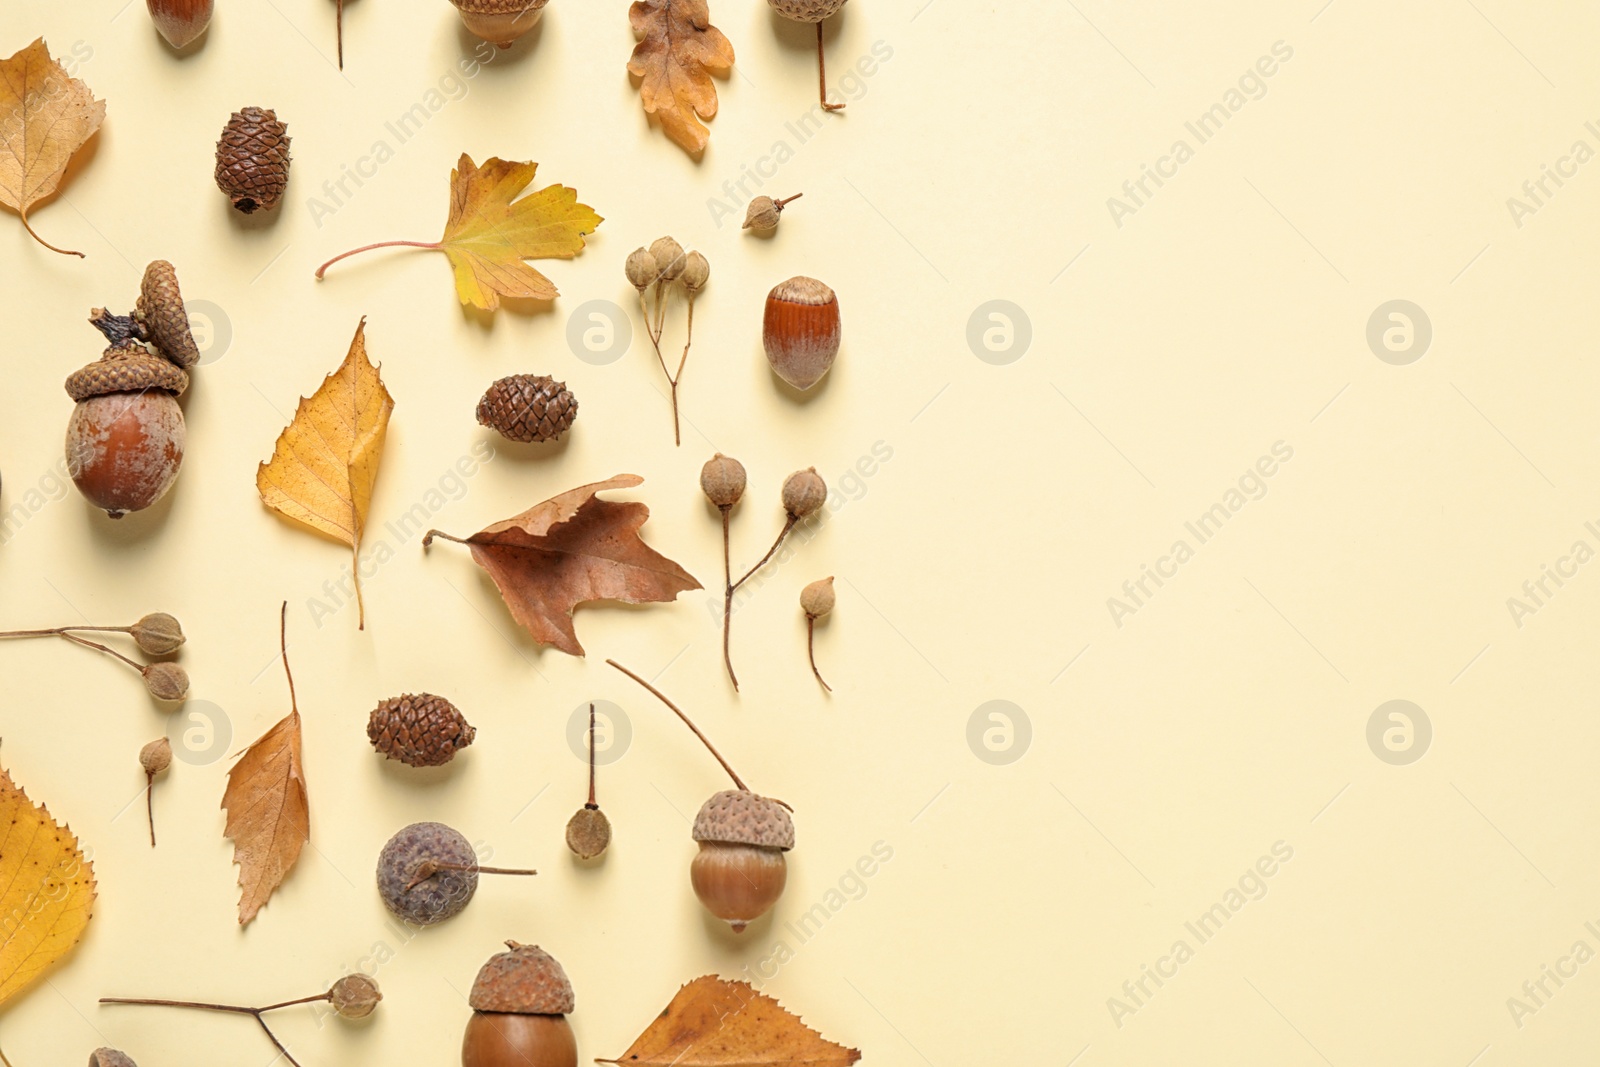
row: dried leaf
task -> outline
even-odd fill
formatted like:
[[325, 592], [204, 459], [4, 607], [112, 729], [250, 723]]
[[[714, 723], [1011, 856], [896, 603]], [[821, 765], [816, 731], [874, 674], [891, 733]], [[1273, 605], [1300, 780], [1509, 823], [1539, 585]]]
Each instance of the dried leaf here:
[[661, 1067], [847, 1067], [861, 1059], [861, 1052], [828, 1041], [774, 1001], [744, 982], [723, 980], [712, 974], [695, 980], [682, 987], [669, 1005], [622, 1057], [596, 1062]]
[[384, 446], [387, 425], [395, 403], [366, 353], [363, 317], [342, 366], [328, 376], [312, 398], [302, 398], [292, 423], [280, 434], [272, 459], [258, 467], [257, 486], [265, 505], [352, 548], [360, 629], [364, 627], [364, 607], [361, 603], [359, 549]]
[[680, 566], [647, 546], [637, 534], [649, 515], [648, 506], [638, 502], [619, 503], [595, 498], [600, 491], [639, 486], [643, 479], [635, 475], [619, 475], [609, 480], [573, 489], [463, 540], [432, 530], [424, 540], [425, 547], [436, 536], [468, 545], [475, 560], [490, 574], [515, 619], [541, 644], [551, 645], [571, 655], [585, 655], [575, 633], [572, 614], [577, 604], [604, 599], [636, 604], [673, 601], [679, 593], [703, 587]]
[[710, 133], [700, 120], [715, 117], [719, 102], [711, 74], [725, 74], [732, 70], [736, 58], [730, 41], [710, 23], [707, 0], [635, 0], [630, 9], [630, 22], [639, 39], [628, 64], [629, 73], [641, 80], [639, 88], [646, 113], [656, 116], [669, 138], [695, 156], [704, 152]]
[[83, 855], [76, 838], [68, 828], [57, 825], [44, 805], [34, 805], [4, 769], [0, 769], [0, 840], [0, 912], [7, 920], [0, 927], [0, 1004], [7, 1001], [76, 945], [89, 921], [97, 890], [92, 865]]
[[0, 170], [0, 202], [18, 212], [28, 233], [48, 249], [65, 254], [83, 256], [48, 244], [34, 232], [27, 218], [32, 206], [56, 192], [73, 157], [98, 130], [105, 117], [106, 105], [82, 82], [69, 76], [61, 64], [51, 57], [42, 38], [0, 64]]
[[[230, 770], [222, 804], [227, 813], [225, 835], [235, 843], [234, 860], [240, 866], [239, 882], [242, 892], [238, 911], [241, 926], [251, 921], [291, 871], [310, 836], [309, 806], [302, 754], [302, 728], [286, 653], [286, 633], [281, 634], [281, 647], [291, 695], [291, 712], [249, 747]], [[286, 627], [286, 603], [281, 624]]]
[[522, 261], [531, 258], [575, 258], [585, 247], [584, 236], [595, 231], [603, 219], [592, 208], [577, 201], [577, 190], [556, 184], [517, 199], [533, 180], [539, 164], [489, 158], [480, 168], [464, 153], [451, 177], [451, 206], [443, 238], [437, 243], [388, 240], [336, 256], [315, 273], [319, 280], [336, 261], [375, 248], [402, 246], [444, 251], [452, 263], [458, 295], [462, 302], [491, 312], [499, 307], [501, 297], [551, 301], [560, 293], [548, 278]]

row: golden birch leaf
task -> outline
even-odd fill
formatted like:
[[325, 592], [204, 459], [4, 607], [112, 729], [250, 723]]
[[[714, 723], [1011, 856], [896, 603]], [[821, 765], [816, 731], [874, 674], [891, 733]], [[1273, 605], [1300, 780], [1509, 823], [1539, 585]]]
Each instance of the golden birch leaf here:
[[45, 806], [33, 804], [5, 770], [0, 769], [0, 878], [0, 914], [6, 918], [0, 926], [0, 1004], [34, 981], [78, 942], [90, 918], [96, 891], [93, 869], [70, 830], [55, 823]]
[[344, 362], [310, 398], [302, 398], [293, 420], [278, 438], [273, 458], [258, 468], [257, 486], [265, 505], [350, 547], [359, 611], [359, 627], [364, 629], [364, 608], [361, 604], [359, 551], [394, 401], [366, 353], [363, 317]]
[[42, 38], [0, 63], [0, 202], [17, 211], [27, 232], [43, 246], [59, 253], [83, 257], [84, 253], [60, 249], [41, 239], [28, 222], [28, 213], [36, 204], [56, 192], [74, 155], [88, 142], [104, 121], [106, 106], [84, 83], [70, 76], [59, 62], [52, 58]]

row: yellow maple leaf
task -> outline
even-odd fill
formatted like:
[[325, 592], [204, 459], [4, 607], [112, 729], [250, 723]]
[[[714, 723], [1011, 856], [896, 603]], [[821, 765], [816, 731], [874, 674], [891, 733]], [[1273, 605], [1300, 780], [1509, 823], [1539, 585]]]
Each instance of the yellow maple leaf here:
[[106, 106], [84, 83], [73, 78], [50, 54], [42, 37], [0, 64], [0, 202], [17, 211], [28, 233], [50, 250], [81, 257], [85, 254], [58, 248], [41, 239], [28, 222], [28, 213], [37, 203], [56, 192], [73, 156], [98, 130], [105, 117]]
[[258, 468], [257, 486], [265, 505], [350, 547], [360, 626], [364, 630], [364, 607], [361, 603], [359, 551], [394, 401], [366, 353], [363, 317], [342, 366], [328, 376], [312, 397], [301, 399], [293, 420], [278, 438], [273, 457]]
[[0, 769], [0, 840], [0, 956], [0, 1003], [6, 1002], [77, 944], [89, 920], [96, 891], [92, 865], [84, 856], [76, 838], [68, 828], [57, 825], [44, 805], [35, 805], [4, 769]]
[[334, 263], [362, 252], [384, 247], [413, 247], [445, 252], [452, 264], [458, 296], [462, 302], [492, 312], [499, 307], [501, 298], [551, 300], [560, 293], [550, 280], [523, 261], [532, 258], [573, 258], [584, 250], [586, 235], [595, 231], [603, 220], [590, 206], [578, 202], [576, 190], [556, 184], [517, 199], [533, 181], [539, 164], [490, 158], [480, 167], [465, 153], [452, 173], [450, 210], [443, 237], [438, 242], [388, 241], [370, 244], [335, 257], [315, 272], [319, 281]]

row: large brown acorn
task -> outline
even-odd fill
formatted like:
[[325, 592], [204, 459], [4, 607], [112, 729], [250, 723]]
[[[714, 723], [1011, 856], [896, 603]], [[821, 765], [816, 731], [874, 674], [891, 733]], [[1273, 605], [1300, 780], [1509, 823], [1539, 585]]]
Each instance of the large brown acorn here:
[[824, 377], [832, 367], [840, 347], [842, 328], [839, 304], [836, 294], [829, 286], [813, 278], [797, 276], [775, 287], [768, 296], [765, 309], [763, 339], [767, 358], [774, 373], [796, 389], [808, 390]]
[[163, 38], [175, 49], [182, 49], [201, 36], [207, 29], [213, 13], [213, 0], [147, 0], [147, 6], [152, 19]]
[[493, 956], [480, 970], [468, 999], [473, 1012], [463, 1037], [462, 1067], [577, 1067], [576, 1039], [566, 1017], [576, 1007], [572, 986], [559, 962], [538, 947], [507, 941], [508, 951]]
[[502, 48], [509, 48], [515, 41], [528, 32], [538, 23], [548, 0], [451, 0], [458, 9], [464, 25], [473, 34]]
[[680, 708], [646, 680], [612, 660], [606, 661], [655, 695], [684, 721], [732, 778], [737, 788], [716, 793], [701, 807], [691, 832], [700, 849], [691, 864], [691, 884], [698, 898], [710, 913], [729, 924], [735, 933], [743, 932], [749, 923], [770, 911], [786, 886], [787, 868], [785, 854], [795, 846], [795, 832], [789, 809], [782, 802], [753, 793], [722, 756]]
[[121, 317], [96, 308], [89, 321], [111, 342], [100, 360], [76, 371], [66, 380], [65, 389], [76, 403], [67, 431], [65, 449], [68, 472], [82, 494], [114, 519], [151, 506], [169, 491], [182, 465], [187, 431], [177, 399], [189, 386], [188, 369], [199, 357], [171, 263], [157, 260], [146, 268], [135, 313]]

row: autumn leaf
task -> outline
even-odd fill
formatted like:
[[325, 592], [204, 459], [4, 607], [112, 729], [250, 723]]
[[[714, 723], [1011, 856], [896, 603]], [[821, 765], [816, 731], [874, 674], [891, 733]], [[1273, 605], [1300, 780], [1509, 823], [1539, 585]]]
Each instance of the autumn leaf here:
[[56, 824], [46, 807], [34, 804], [4, 769], [0, 769], [0, 838], [0, 915], [7, 917], [0, 929], [0, 1004], [9, 1000], [76, 945], [89, 921], [97, 890], [92, 865], [84, 856], [76, 838], [68, 828]]
[[72, 158], [98, 130], [105, 117], [106, 106], [84, 83], [71, 77], [59, 62], [52, 58], [42, 38], [0, 64], [0, 202], [17, 211], [27, 232], [43, 246], [59, 253], [83, 257], [85, 253], [63, 250], [41, 239], [28, 222], [28, 213], [37, 203], [55, 193]]
[[291, 712], [252, 744], [231, 768], [221, 807], [226, 810], [225, 836], [235, 842], [234, 860], [240, 866], [239, 883], [242, 891], [239, 907], [240, 926], [249, 923], [291, 871], [310, 836], [308, 796], [302, 757], [302, 727], [286, 653], [286, 601], [281, 616], [280, 645], [291, 698]]
[[358, 628], [364, 629], [364, 606], [361, 601], [359, 549], [384, 446], [387, 425], [395, 403], [366, 353], [363, 317], [342, 366], [328, 376], [312, 398], [302, 398], [292, 422], [279, 436], [272, 459], [258, 468], [257, 486], [265, 505], [352, 548], [352, 570], [358, 604]]
[[361, 252], [387, 247], [414, 247], [443, 251], [451, 261], [460, 301], [491, 312], [499, 307], [501, 297], [550, 301], [560, 294], [553, 282], [522, 261], [532, 258], [575, 258], [585, 247], [584, 237], [595, 231], [603, 219], [588, 206], [577, 202], [577, 190], [555, 184], [518, 199], [533, 180], [539, 164], [488, 159], [480, 168], [464, 153], [451, 177], [451, 204], [444, 235], [439, 242], [389, 241], [368, 245], [339, 255], [318, 269], [315, 276], [320, 280], [331, 265]]
[[645, 111], [658, 119], [669, 137], [687, 151], [698, 156], [707, 146], [709, 132], [700, 120], [713, 118], [718, 110], [718, 98], [711, 74], [727, 74], [736, 60], [731, 42], [710, 23], [707, 0], [637, 0], [630, 7], [630, 19], [635, 35], [640, 38], [627, 65], [630, 74], [637, 78]]
[[474, 559], [490, 574], [515, 619], [540, 643], [580, 657], [585, 653], [576, 636], [571, 615], [578, 603], [612, 600], [635, 604], [672, 601], [679, 593], [703, 587], [680, 566], [647, 546], [637, 534], [649, 515], [648, 506], [637, 502], [621, 503], [597, 499], [596, 493], [641, 485], [643, 478], [626, 474], [568, 491], [463, 540], [433, 529], [423, 541], [426, 548], [435, 536], [469, 546]]
[[827, 1040], [774, 1001], [744, 982], [723, 980], [711, 974], [684, 985], [666, 1008], [622, 1057], [596, 1062], [661, 1067], [844, 1067], [858, 1062], [862, 1053]]

